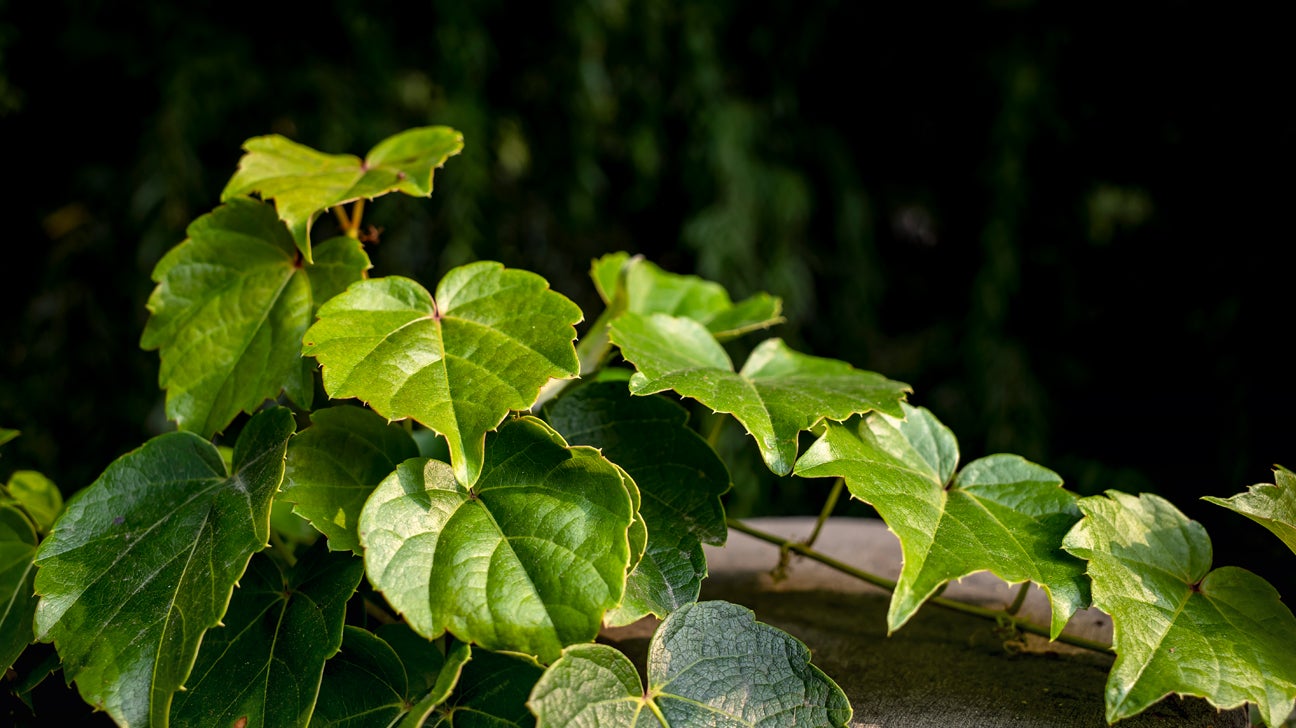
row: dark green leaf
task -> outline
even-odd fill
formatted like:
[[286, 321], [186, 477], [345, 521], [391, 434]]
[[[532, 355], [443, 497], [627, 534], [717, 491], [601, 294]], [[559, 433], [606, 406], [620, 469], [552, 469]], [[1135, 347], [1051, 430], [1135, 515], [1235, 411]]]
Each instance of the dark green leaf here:
[[560, 436], [540, 421], [527, 417], [509, 423], [488, 438], [481, 480], [470, 490], [459, 483], [445, 462], [425, 459], [408, 460], [374, 490], [360, 516], [360, 535], [370, 580], [418, 632], [432, 639], [448, 631], [464, 641], [534, 655], [551, 662], [565, 645], [594, 639], [604, 612], [620, 603], [630, 558], [628, 531], [633, 518], [632, 500], [620, 470], [589, 447], [568, 448]]
[[345, 606], [363, 574], [363, 563], [352, 555], [330, 554], [321, 548], [312, 550], [287, 573], [265, 553], [254, 556], [233, 595], [222, 626], [206, 633], [185, 691], [177, 695], [170, 715], [174, 725], [204, 726], [233, 726], [241, 719], [248, 725], [263, 727], [305, 725], [314, 708], [325, 660], [337, 652], [341, 644]]
[[385, 140], [374, 147], [363, 161], [352, 155], [325, 154], [276, 134], [246, 140], [238, 169], [222, 193], [222, 201], [257, 192], [263, 199], [274, 199], [278, 216], [287, 226], [296, 245], [308, 262], [312, 260], [310, 229], [319, 213], [331, 207], [363, 199], [370, 199], [394, 191], [425, 197], [431, 194], [434, 171], [463, 149], [463, 135], [449, 127], [434, 126], [407, 130]]
[[702, 579], [708, 574], [702, 544], [723, 545], [727, 532], [720, 497], [731, 485], [726, 467], [704, 440], [686, 426], [687, 411], [663, 397], [631, 397], [624, 382], [596, 382], [579, 387], [556, 401], [547, 413], [550, 422], [570, 443], [594, 446], [629, 473], [643, 498], [639, 511], [647, 525], [648, 543], [643, 558], [629, 576], [622, 604], [605, 619], [609, 624], [627, 624], [649, 613], [663, 617], [681, 606], [697, 600]]
[[34, 521], [39, 531], [43, 533], [48, 532], [62, 511], [64, 504], [61, 493], [55, 483], [39, 472], [27, 470], [19, 470], [12, 474], [6, 488], [9, 494]]
[[394, 471], [398, 464], [419, 454], [413, 438], [400, 425], [390, 424], [382, 417], [365, 408], [341, 406], [317, 411], [311, 415], [312, 425], [297, 435], [289, 444], [282, 498], [295, 504], [295, 510], [328, 537], [329, 549], [360, 552], [357, 525], [362, 506], [375, 486]]
[[10, 506], [0, 505], [0, 674], [4, 674], [33, 639], [33, 614], [37, 603], [32, 589], [35, 572], [33, 560], [37, 545], [37, 535], [32, 523], [18, 510]]
[[633, 394], [650, 394], [670, 389], [718, 411], [733, 414], [755, 439], [769, 468], [778, 475], [790, 473], [797, 455], [797, 434], [825, 420], [842, 420], [854, 414], [877, 410], [901, 416], [900, 403], [910, 388], [875, 373], [856, 369], [843, 362], [793, 352], [780, 339], [768, 339], [756, 347], [740, 372], [735, 372], [727, 354], [705, 327], [693, 320], [658, 314], [648, 317], [626, 312], [611, 325], [611, 339], [638, 371], [629, 382]]
[[604, 645], [579, 645], [568, 648], [535, 685], [529, 703], [541, 727], [611, 728], [708, 726], [777, 728], [796, 725], [824, 727], [848, 725], [852, 712], [845, 695], [835, 683], [811, 663], [809, 650], [791, 635], [755, 620], [751, 610], [725, 602], [703, 602], [684, 606], [663, 621], [651, 641], [648, 659], [648, 688], [645, 692], [633, 665], [622, 653]]
[[188, 239], [171, 250], [154, 268], [153, 278], [158, 284], [147, 302], [151, 314], [140, 343], [144, 349], [160, 349], [159, 385], [167, 390], [166, 412], [181, 428], [207, 436], [224, 429], [240, 412], [251, 412], [286, 389], [298, 400], [307, 399], [311, 390], [309, 371], [301, 356], [301, 340], [320, 301], [335, 294], [341, 285], [361, 279], [370, 262], [355, 241], [339, 237], [320, 246], [316, 265], [303, 266], [291, 240], [269, 206], [246, 199], [236, 199], [195, 220], [188, 228]]
[[430, 728], [529, 728], [535, 725], [535, 719], [527, 707], [528, 696], [543, 672], [543, 668], [531, 659], [505, 654], [476, 650], [471, 661], [466, 665], [453, 694], [439, 708], [426, 725]]
[[0, 428], [0, 445], [3, 445], [19, 436], [21, 431], [5, 428]]
[[407, 278], [390, 277], [357, 284], [319, 309], [320, 320], [307, 332], [304, 353], [315, 356], [323, 366], [325, 388], [332, 398], [357, 397], [388, 419], [412, 418], [446, 437], [457, 477], [468, 486], [475, 482], [481, 467], [484, 435], [499, 425], [510, 410], [528, 409], [548, 379], [575, 376], [579, 367], [572, 343], [581, 312], [570, 300], [550, 290], [544, 279], [526, 271], [506, 269], [498, 263], [479, 262], [451, 270], [438, 286], [435, 301], [421, 285]]
[[1156, 494], [1136, 496], [1109, 490], [1106, 495], [1080, 499], [1079, 506], [1085, 516], [1066, 537], [1064, 548], [1087, 561], [1095, 605], [1111, 616], [1117, 657], [1106, 686], [1106, 714], [1109, 723], [1134, 715], [1172, 693], [1201, 696], [1223, 710], [1250, 702], [1256, 704], [1269, 727], [1283, 724], [1296, 702], [1296, 619], [1270, 584], [1251, 572], [1233, 566], [1210, 570], [1213, 549], [1204, 528]]
[[1205, 496], [1204, 500], [1217, 504], [1241, 514], [1262, 525], [1281, 539], [1292, 551], [1296, 553], [1296, 474], [1281, 466], [1275, 466], [1274, 471], [1275, 484], [1260, 484], [1251, 486], [1247, 492], [1238, 494], [1226, 499]]
[[189, 675], [203, 633], [218, 622], [251, 555], [267, 545], [269, 504], [282, 479], [286, 443], [294, 428], [292, 414], [282, 407], [258, 414], [246, 423], [233, 452], [234, 471], [228, 473], [215, 446], [190, 432], [162, 434], [111, 464], [102, 475], [73, 499], [37, 553], [36, 593], [40, 596], [34, 627], [39, 639], [56, 643], [67, 680], [75, 680], [83, 698], [125, 725], [166, 725], [173, 696]]

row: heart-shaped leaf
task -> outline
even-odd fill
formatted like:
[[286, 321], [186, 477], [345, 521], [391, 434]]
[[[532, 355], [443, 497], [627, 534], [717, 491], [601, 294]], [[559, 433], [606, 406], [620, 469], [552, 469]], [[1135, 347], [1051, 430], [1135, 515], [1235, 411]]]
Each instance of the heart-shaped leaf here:
[[304, 725], [314, 710], [324, 664], [340, 648], [346, 602], [355, 591], [364, 569], [360, 559], [315, 548], [287, 572], [265, 552], [254, 556], [232, 597], [222, 625], [206, 633], [185, 691], [177, 694], [170, 716], [174, 725], [198, 727], [244, 725], [271, 727]]
[[462, 485], [444, 462], [419, 458], [405, 462], [373, 491], [360, 516], [360, 532], [369, 579], [418, 632], [432, 639], [448, 631], [460, 639], [487, 647], [536, 655], [546, 662], [556, 659], [563, 646], [594, 639], [604, 612], [620, 603], [631, 555], [627, 532], [634, 516], [631, 496], [621, 470], [587, 447], [568, 448], [560, 436], [541, 421], [527, 417], [510, 422], [488, 438], [481, 479], [470, 489]]
[[370, 262], [357, 241], [338, 237], [319, 246], [315, 265], [303, 265], [288, 234], [269, 206], [249, 199], [235, 199], [194, 221], [188, 228], [188, 239], [171, 250], [156, 266], [152, 277], [158, 284], [147, 302], [151, 314], [140, 343], [145, 350], [160, 349], [159, 385], [167, 390], [166, 413], [180, 428], [208, 436], [225, 428], [241, 412], [251, 412], [285, 389], [305, 407], [312, 389], [301, 355], [301, 341], [316, 307], [352, 282], [361, 279]]
[[622, 604], [606, 617], [610, 625], [628, 624], [650, 613], [663, 617], [685, 604], [695, 602], [707, 570], [702, 544], [722, 545], [728, 535], [720, 496], [731, 486], [726, 466], [704, 440], [686, 426], [687, 412], [675, 403], [657, 396], [631, 397], [625, 382], [592, 382], [564, 395], [546, 412], [550, 423], [571, 443], [598, 447], [604, 456], [625, 469], [637, 485], [642, 498], [640, 513], [647, 525], [648, 539], [645, 555], [629, 575]]
[[1201, 696], [1223, 710], [1250, 702], [1256, 704], [1267, 726], [1282, 726], [1296, 702], [1296, 618], [1267, 581], [1244, 569], [1226, 566], [1211, 571], [1212, 547], [1204, 528], [1158, 495], [1136, 496], [1109, 490], [1106, 495], [1084, 498], [1078, 502], [1084, 517], [1065, 538], [1064, 548], [1087, 561], [1095, 605], [1111, 616], [1117, 657], [1106, 686], [1106, 714], [1109, 724], [1136, 714], [1172, 693]]
[[1281, 539], [1292, 551], [1296, 553], [1296, 474], [1281, 466], [1275, 466], [1274, 471], [1274, 483], [1253, 485], [1244, 493], [1240, 493], [1228, 498], [1208, 497], [1203, 499], [1243, 515], [1264, 526]]
[[510, 410], [528, 409], [548, 379], [576, 376], [578, 365], [572, 341], [582, 312], [570, 300], [550, 290], [544, 279], [530, 272], [508, 269], [497, 263], [481, 262], [452, 269], [439, 284], [435, 301], [421, 285], [407, 278], [391, 277], [358, 283], [320, 308], [318, 321], [306, 332], [304, 353], [315, 356], [323, 366], [324, 387], [332, 398], [358, 397], [388, 419], [412, 418], [446, 437], [456, 475], [467, 486], [475, 482], [481, 469], [484, 435], [499, 425]]
[[19, 470], [12, 474], [4, 490], [33, 520], [39, 532], [47, 533], [63, 510], [64, 502], [60, 491], [55, 483], [39, 472], [28, 470]]
[[75, 680], [82, 697], [124, 725], [166, 726], [173, 695], [188, 677], [204, 632], [218, 622], [251, 555], [267, 545], [270, 502], [282, 479], [286, 444], [295, 427], [290, 411], [276, 407], [250, 418], [236, 442], [231, 473], [212, 444], [187, 431], [160, 435], [112, 463], [98, 479], [75, 497], [37, 552], [35, 632], [40, 640], [55, 642], [67, 680]]
[[282, 498], [296, 504], [294, 510], [327, 536], [330, 549], [360, 552], [357, 524], [364, 502], [377, 484], [394, 471], [398, 464], [419, 454], [415, 441], [405, 429], [364, 408], [340, 406], [316, 411], [311, 416], [312, 425], [290, 440]]
[[718, 411], [732, 414], [755, 439], [770, 470], [782, 476], [791, 472], [797, 453], [797, 435], [824, 420], [843, 420], [854, 414], [877, 410], [901, 416], [900, 404], [910, 387], [872, 372], [855, 369], [844, 362], [801, 354], [790, 349], [779, 339], [768, 339], [756, 347], [739, 373], [734, 371], [728, 355], [704, 325], [690, 319], [656, 314], [648, 317], [626, 312], [611, 325], [611, 339], [638, 371], [629, 382], [633, 394], [650, 394], [670, 389]]
[[651, 640], [648, 658], [648, 688], [645, 692], [633, 664], [619, 651], [603, 645], [578, 645], [567, 649], [536, 684], [529, 702], [541, 728], [568, 726], [594, 726], [612, 728], [707, 726], [778, 728], [796, 725], [826, 727], [847, 725], [853, 712], [843, 691], [810, 661], [810, 650], [788, 633], [756, 621], [750, 609], [718, 601], [685, 605], [663, 621]]
[[35, 575], [33, 560], [37, 545], [37, 533], [32, 523], [16, 508], [0, 504], [0, 674], [7, 670], [33, 639], [33, 616], [36, 604], [33, 582]]
[[221, 195], [222, 202], [255, 192], [265, 199], [274, 199], [278, 216], [287, 226], [297, 247], [309, 263], [312, 259], [310, 229], [319, 213], [331, 207], [396, 191], [409, 195], [425, 197], [431, 194], [434, 171], [463, 149], [462, 133], [443, 126], [433, 126], [407, 130], [380, 142], [362, 160], [352, 155], [325, 154], [279, 135], [255, 137], [246, 141], [243, 147], [246, 152]]
[[905, 420], [878, 414], [845, 425], [829, 424], [824, 435], [811, 446], [797, 464], [796, 473], [804, 477], [843, 477], [852, 495], [871, 504], [900, 540], [904, 560], [888, 613], [888, 631], [899, 629], [933, 593], [950, 581], [984, 569], [1010, 582], [1033, 581], [1049, 594], [1052, 604], [1051, 636], [1056, 638], [1076, 610], [1085, 606], [1089, 598], [1083, 563], [1060, 550], [1062, 539], [1080, 517], [1075, 495], [1061, 488], [1062, 479], [1052, 471], [1013, 455], [994, 455], [976, 460], [954, 475], [958, 454], [955, 438], [928, 410], [905, 405]]

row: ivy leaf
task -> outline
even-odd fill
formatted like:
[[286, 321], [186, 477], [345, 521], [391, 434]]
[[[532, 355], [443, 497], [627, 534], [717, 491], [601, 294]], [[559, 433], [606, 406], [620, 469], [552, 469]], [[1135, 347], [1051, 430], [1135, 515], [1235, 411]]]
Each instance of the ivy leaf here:
[[426, 724], [430, 728], [529, 728], [535, 725], [535, 720], [527, 705], [528, 696], [543, 673], [543, 668], [533, 660], [519, 656], [476, 650], [471, 661], [466, 665], [454, 691]]
[[0, 674], [7, 670], [34, 639], [33, 628], [33, 615], [36, 604], [33, 582], [35, 575], [33, 560], [38, 541], [34, 525], [16, 508], [0, 504]]
[[160, 435], [112, 463], [95, 482], [77, 494], [37, 552], [35, 632], [39, 640], [55, 642], [66, 676], [89, 704], [107, 711], [119, 724], [166, 726], [173, 695], [190, 673], [203, 633], [218, 622], [251, 555], [267, 545], [270, 500], [281, 482], [286, 443], [295, 426], [287, 408], [274, 408], [250, 418], [237, 441], [230, 473], [214, 445], [187, 431]]
[[319, 213], [331, 207], [396, 191], [413, 196], [430, 197], [434, 171], [463, 149], [462, 133], [443, 126], [433, 126], [407, 130], [380, 142], [362, 160], [352, 155], [325, 154], [277, 134], [250, 138], [242, 145], [246, 152], [221, 195], [222, 203], [255, 192], [265, 199], [274, 199], [278, 216], [287, 226], [293, 240], [307, 262], [312, 261], [310, 229]]
[[389, 424], [384, 418], [365, 408], [341, 406], [316, 411], [311, 416], [311, 425], [289, 442], [282, 499], [295, 503], [294, 510], [327, 536], [329, 549], [360, 552], [357, 524], [364, 502], [377, 484], [394, 471], [398, 464], [419, 454], [414, 438], [399, 425]]
[[55, 483], [39, 472], [27, 470], [14, 471], [6, 487], [7, 492], [32, 518], [39, 532], [47, 533], [63, 509], [64, 503], [61, 493]]
[[313, 728], [333, 727], [394, 726], [413, 728], [423, 725], [433, 708], [445, 700], [460, 678], [460, 673], [472, 654], [469, 644], [459, 643], [444, 653], [439, 645], [425, 640], [401, 623], [381, 626], [377, 634], [352, 626], [344, 627], [341, 651], [325, 664], [319, 698], [309, 725]]
[[781, 299], [765, 293], [755, 295], [735, 304], [723, 286], [696, 276], [669, 273], [641, 257], [620, 252], [603, 256], [592, 264], [591, 276], [604, 302], [611, 307], [619, 293], [625, 296], [625, 310], [642, 315], [661, 314], [692, 319], [702, 324], [719, 340], [726, 340], [754, 330], [768, 328], [783, 321]]
[[194, 221], [187, 230], [188, 238], [165, 255], [154, 269], [153, 280], [158, 284], [147, 301], [151, 314], [141, 340], [142, 349], [160, 349], [159, 385], [167, 390], [166, 413], [180, 428], [209, 436], [224, 429], [240, 412], [252, 412], [286, 388], [298, 400], [308, 397], [310, 379], [301, 356], [301, 341], [318, 303], [337, 294], [339, 287], [362, 278], [370, 262], [356, 241], [338, 237], [319, 246], [316, 265], [303, 266], [289, 237], [269, 206], [247, 199], [235, 199]]
[[312, 549], [287, 573], [265, 552], [253, 557], [232, 598], [221, 627], [205, 635], [185, 691], [177, 696], [170, 715], [174, 725], [223, 726], [246, 724], [258, 726], [297, 726], [305, 724], [314, 709], [325, 661], [340, 648], [347, 599], [354, 593], [363, 572], [362, 562], [356, 557]]
[[319, 319], [306, 333], [304, 353], [315, 356], [323, 366], [325, 390], [334, 398], [357, 397], [388, 419], [412, 418], [447, 438], [456, 476], [467, 486], [475, 482], [481, 469], [484, 434], [498, 426], [509, 411], [530, 408], [540, 389], [552, 377], [574, 377], [579, 369], [572, 341], [582, 312], [570, 300], [550, 290], [544, 278], [526, 271], [506, 269], [498, 263], [480, 262], [452, 269], [439, 284], [435, 301], [420, 284], [406, 278], [390, 277], [358, 283], [320, 308]]
[[1244, 493], [1239, 493], [1227, 499], [1209, 496], [1204, 499], [1245, 516], [1267, 528], [1285, 543], [1292, 551], [1296, 553], [1296, 474], [1281, 466], [1274, 466], [1274, 483], [1253, 485]]
[[831, 424], [799, 461], [795, 472], [802, 477], [843, 477], [852, 495], [873, 505], [902, 544], [903, 564], [887, 615], [890, 633], [902, 627], [921, 605], [947, 582], [985, 569], [1009, 582], [1033, 581], [1049, 594], [1052, 605], [1051, 636], [1056, 639], [1073, 613], [1087, 604], [1089, 596], [1083, 563], [1059, 549], [1064, 535], [1080, 518], [1075, 495], [1063, 489], [1061, 478], [1052, 471], [1013, 455], [994, 455], [973, 461], [954, 476], [958, 455], [955, 438], [928, 410], [905, 405], [905, 420], [877, 414], [847, 425]]
[[1246, 570], [1232, 566], [1210, 570], [1213, 549], [1205, 529], [1161, 497], [1151, 494], [1136, 496], [1109, 490], [1105, 496], [1092, 496], [1078, 501], [1084, 517], [1066, 537], [1063, 548], [1088, 561], [1094, 604], [1112, 617], [1116, 658], [1106, 686], [1106, 714], [1109, 724], [1136, 714], [1172, 693], [1202, 697], [1223, 710], [1249, 702], [1255, 703], [1268, 726], [1281, 726], [1296, 704], [1296, 619], [1268, 582]]
[[547, 413], [549, 422], [571, 443], [598, 447], [604, 456], [628, 471], [643, 498], [639, 511], [647, 526], [648, 540], [644, 556], [629, 575], [624, 600], [605, 620], [612, 625], [628, 624], [650, 613], [661, 617], [698, 598], [701, 582], [708, 575], [702, 544], [722, 545], [728, 535], [720, 496], [729, 489], [730, 479], [725, 465], [705, 441], [686, 426], [687, 411], [663, 397], [631, 397], [625, 382], [595, 382], [580, 387], [557, 400]]
[[375, 489], [361, 513], [359, 531], [370, 581], [421, 635], [434, 639], [447, 630], [463, 641], [537, 656], [551, 662], [565, 645], [594, 639], [604, 612], [620, 603], [631, 553], [627, 532], [633, 519], [632, 502], [620, 470], [589, 447], [568, 448], [560, 436], [541, 421], [527, 417], [510, 422], [488, 439], [482, 477], [472, 489], [462, 486], [443, 462], [420, 458], [407, 461]]
[[768, 339], [756, 347], [739, 373], [734, 371], [729, 356], [705, 327], [693, 320], [657, 314], [648, 317], [626, 312], [611, 325], [611, 339], [638, 371], [630, 380], [630, 392], [641, 395], [672, 389], [717, 411], [733, 414], [755, 439], [770, 470], [782, 476], [791, 472], [797, 453], [797, 435], [824, 420], [842, 420], [854, 414], [877, 410], [901, 416], [900, 401], [910, 390], [908, 386], [872, 372], [858, 370], [841, 361], [805, 355], [789, 349], [780, 339]]
[[793, 725], [820, 726], [846, 726], [853, 714], [845, 695], [831, 679], [810, 663], [810, 651], [790, 634], [756, 621], [751, 610], [725, 602], [713, 601], [686, 605], [664, 620], [651, 640], [648, 657], [648, 688], [645, 692], [633, 664], [621, 652], [603, 645], [580, 645], [568, 648], [536, 684], [529, 703], [538, 718], [537, 728], [556, 726], [594, 726], [612, 728], [658, 725], [667, 728], [686, 726], [747, 726], [772, 728]]

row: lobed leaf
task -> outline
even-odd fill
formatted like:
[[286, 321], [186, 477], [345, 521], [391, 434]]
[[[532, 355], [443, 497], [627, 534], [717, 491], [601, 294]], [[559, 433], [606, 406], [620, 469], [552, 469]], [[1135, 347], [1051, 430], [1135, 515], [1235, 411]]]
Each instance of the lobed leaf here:
[[625, 382], [592, 382], [564, 395], [546, 411], [550, 423], [570, 443], [598, 447], [604, 456], [625, 469], [637, 486], [643, 500], [639, 510], [647, 526], [647, 546], [643, 558], [628, 576], [624, 600], [605, 620], [612, 625], [628, 624], [650, 613], [663, 617], [682, 606], [696, 601], [707, 570], [702, 544], [722, 545], [728, 535], [720, 496], [731, 486], [727, 467], [705, 441], [686, 426], [687, 412], [675, 403], [660, 397], [632, 397]]
[[232, 472], [227, 470], [215, 446], [190, 432], [175, 432], [158, 436], [112, 463], [99, 478], [75, 497], [36, 553], [36, 638], [55, 642], [67, 681], [75, 681], [82, 697], [123, 725], [166, 725], [173, 696], [189, 675], [203, 634], [220, 620], [252, 554], [267, 545], [270, 502], [282, 479], [286, 444], [295, 427], [289, 410], [276, 408], [255, 415], [244, 427], [234, 448]]
[[657, 314], [648, 317], [626, 312], [611, 324], [611, 339], [638, 371], [630, 380], [630, 392], [640, 395], [672, 390], [718, 411], [732, 414], [755, 439], [770, 470], [782, 476], [791, 472], [796, 457], [798, 432], [812, 428], [824, 420], [843, 420], [854, 414], [877, 410], [901, 416], [900, 404], [910, 387], [872, 372], [855, 369], [844, 362], [796, 353], [778, 339], [768, 339], [756, 347], [739, 373], [734, 371], [729, 356], [706, 328], [694, 320]]
[[319, 303], [332, 297], [351, 282], [361, 280], [370, 263], [357, 241], [338, 237], [319, 246], [316, 264], [303, 266], [291, 239], [269, 206], [247, 199], [234, 199], [190, 224], [187, 239], [166, 254], [154, 269], [153, 279], [157, 284], [147, 303], [151, 313], [140, 343], [143, 349], [160, 351], [159, 385], [166, 390], [166, 413], [180, 428], [208, 436], [223, 430], [240, 412], [251, 412], [286, 389], [299, 404], [309, 407], [313, 388], [309, 366], [301, 357], [301, 340]]
[[364, 408], [341, 406], [315, 411], [311, 416], [311, 425], [289, 442], [282, 498], [295, 504], [294, 511], [327, 536], [329, 549], [361, 551], [356, 525], [365, 501], [376, 486], [402, 462], [419, 455], [416, 443], [405, 429]]
[[989, 571], [1009, 582], [1033, 581], [1048, 593], [1052, 602], [1051, 636], [1056, 639], [1075, 611], [1087, 605], [1089, 597], [1083, 562], [1060, 550], [1062, 539], [1080, 517], [1075, 495], [1061, 488], [1062, 479], [1052, 471], [1013, 455], [994, 455], [974, 461], [955, 475], [958, 453], [953, 435], [928, 410], [904, 404], [905, 420], [877, 413], [847, 425], [831, 424], [798, 462], [795, 473], [803, 477], [843, 477], [852, 495], [871, 504], [900, 540], [904, 560], [888, 613], [888, 631], [898, 630], [944, 583], [978, 571]]
[[484, 434], [498, 426], [509, 411], [529, 408], [548, 379], [576, 376], [579, 367], [572, 342], [582, 313], [570, 300], [550, 290], [544, 279], [530, 272], [508, 269], [497, 263], [481, 262], [452, 269], [439, 284], [435, 301], [421, 285], [407, 278], [391, 277], [358, 283], [320, 308], [318, 321], [306, 332], [304, 353], [315, 356], [323, 366], [324, 385], [331, 398], [357, 397], [388, 419], [412, 418], [446, 437], [455, 474], [464, 485], [474, 484], [482, 467]]
[[471, 489], [462, 485], [444, 462], [420, 458], [404, 462], [375, 489], [361, 513], [359, 529], [369, 580], [420, 634], [432, 639], [447, 631], [462, 640], [485, 646], [539, 656], [542, 661], [553, 661], [565, 645], [594, 639], [604, 612], [620, 603], [631, 556], [628, 532], [634, 517], [633, 501], [621, 471], [589, 447], [568, 447], [559, 435], [537, 419], [526, 417], [510, 422], [488, 438], [481, 478]]
[[243, 144], [245, 154], [221, 195], [222, 203], [256, 192], [265, 200], [273, 198], [278, 217], [287, 227], [295, 244], [307, 262], [313, 261], [310, 230], [319, 213], [331, 207], [396, 191], [413, 196], [427, 197], [431, 194], [434, 171], [463, 149], [462, 133], [443, 126], [432, 126], [407, 130], [382, 141], [362, 160], [352, 155], [325, 154], [279, 135], [256, 136]]
[[364, 570], [359, 558], [311, 549], [293, 568], [286, 570], [264, 552], [254, 556], [234, 593], [220, 627], [206, 633], [185, 691], [178, 694], [170, 712], [173, 724], [184, 726], [305, 726], [315, 708], [324, 664], [340, 648], [346, 602], [355, 591]]
[[1239, 513], [1267, 528], [1286, 544], [1292, 551], [1296, 553], [1296, 474], [1281, 466], [1274, 466], [1274, 484], [1255, 484], [1244, 493], [1240, 493], [1226, 499], [1208, 496], [1203, 499]]
[[1210, 570], [1213, 549], [1204, 528], [1156, 494], [1136, 496], [1109, 490], [1106, 495], [1084, 498], [1078, 502], [1084, 517], [1065, 538], [1064, 549], [1088, 561], [1094, 604], [1112, 617], [1116, 658], [1106, 686], [1106, 714], [1109, 723], [1134, 715], [1172, 693], [1200, 696], [1223, 710], [1253, 702], [1269, 727], [1283, 724], [1296, 702], [1296, 619], [1269, 583], [1245, 569], [1226, 567]]
[[528, 703], [538, 718], [537, 727], [608, 728], [707, 726], [780, 728], [787, 725], [847, 726], [852, 714], [848, 700], [838, 686], [810, 662], [810, 651], [790, 634], [756, 621], [750, 609], [719, 601], [685, 605], [664, 620], [651, 640], [648, 658], [648, 690], [644, 690], [634, 666], [621, 652], [603, 645], [570, 646], [536, 684]]
[[30, 520], [19, 510], [7, 505], [0, 504], [0, 674], [4, 673], [34, 639], [33, 617], [37, 601], [34, 592], [35, 567], [33, 561], [38, 541], [36, 530]]

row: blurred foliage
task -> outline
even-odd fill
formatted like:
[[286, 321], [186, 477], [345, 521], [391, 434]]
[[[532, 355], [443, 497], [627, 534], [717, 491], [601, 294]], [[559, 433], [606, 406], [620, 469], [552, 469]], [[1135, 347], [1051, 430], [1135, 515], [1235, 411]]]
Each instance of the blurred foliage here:
[[[0, 327], [0, 425], [24, 431], [5, 451], [4, 467], [40, 469], [70, 491], [89, 483], [110, 460], [165, 428], [155, 355], [138, 350], [153, 265], [195, 217], [213, 207], [247, 137], [275, 131], [325, 151], [358, 153], [404, 127], [437, 123], [463, 130], [468, 147], [439, 174], [432, 201], [386, 198], [368, 209], [365, 221], [383, 229], [374, 271], [434, 281], [450, 266], [492, 258], [540, 273], [594, 317], [598, 303], [586, 273], [590, 259], [616, 249], [643, 253], [666, 268], [721, 280], [738, 297], [763, 289], [785, 297], [789, 321], [775, 332], [806, 352], [841, 358], [914, 385], [915, 397], [954, 429], [969, 458], [1009, 450], [1058, 470], [1082, 494], [1110, 488], [1159, 491], [1215, 532], [1219, 561], [1252, 567], [1291, 592], [1290, 568], [1263, 567], [1254, 554], [1281, 554], [1270, 536], [1193, 499], [1267, 480], [1273, 462], [1296, 463], [1295, 393], [1280, 346], [1290, 329], [1282, 211], [1290, 186], [1263, 181], [1292, 162], [1293, 119], [1279, 110], [1289, 63], [1277, 21], [1192, 16], [1186, 6], [1103, 3], [1071, 9], [1028, 2], [908, 3], [568, 0], [549, 3], [359, 0], [259, 5], [254, 12], [208, 1], [131, 5], [88, 0], [0, 1], [0, 126], [15, 166], [7, 183], [11, 241], [3, 265], [7, 309]], [[820, 483], [770, 478], [747, 439], [730, 427], [720, 442], [738, 458], [730, 509], [740, 514], [813, 512], [827, 490]]]

